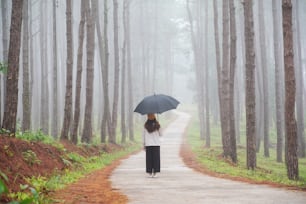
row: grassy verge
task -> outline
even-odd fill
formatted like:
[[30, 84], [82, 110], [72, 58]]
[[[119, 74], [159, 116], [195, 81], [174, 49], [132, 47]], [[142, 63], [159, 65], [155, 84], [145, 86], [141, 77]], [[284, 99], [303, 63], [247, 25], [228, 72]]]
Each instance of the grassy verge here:
[[187, 141], [190, 146], [192, 151], [195, 155], [197, 161], [201, 166], [210, 171], [227, 176], [232, 179], [239, 178], [244, 178], [239, 180], [243, 180], [256, 183], [267, 183], [278, 186], [282, 186], [293, 187], [302, 190], [306, 190], [306, 158], [299, 158], [299, 175], [300, 179], [297, 181], [288, 180], [285, 163], [280, 163], [276, 162], [276, 148], [270, 148], [270, 157], [268, 158], [264, 157], [262, 152], [257, 153], [257, 167], [254, 171], [246, 169], [246, 161], [245, 136], [242, 130], [241, 135], [241, 144], [239, 144], [237, 149], [238, 163], [234, 164], [221, 156], [223, 151], [222, 149], [220, 127], [211, 127], [211, 139], [212, 143], [211, 148], [204, 148], [205, 141], [201, 140], [200, 141], [198, 121], [193, 118], [187, 130]]
[[69, 184], [75, 182], [86, 175], [96, 170], [104, 168], [109, 165], [113, 162], [130, 154], [140, 149], [139, 143], [129, 143], [124, 145], [121, 149], [111, 153], [102, 153], [98, 156], [86, 158], [76, 153], [68, 153], [67, 155], [70, 159], [66, 161], [71, 168], [65, 170], [61, 172], [56, 172], [50, 177], [43, 177], [41, 176], [28, 178], [29, 186], [23, 186], [23, 190], [29, 189], [31, 191], [23, 191], [9, 194], [9, 197], [15, 200], [23, 200], [21, 201], [32, 199], [32, 203], [52, 203], [52, 200], [47, 196], [49, 192], [62, 189]]

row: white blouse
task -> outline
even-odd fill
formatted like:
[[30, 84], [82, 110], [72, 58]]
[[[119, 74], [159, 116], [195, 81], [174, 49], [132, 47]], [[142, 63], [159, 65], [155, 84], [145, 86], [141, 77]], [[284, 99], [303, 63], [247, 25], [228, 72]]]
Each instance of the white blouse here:
[[160, 146], [161, 144], [160, 135], [161, 137], [161, 132], [160, 130], [156, 130], [156, 131], [149, 133], [144, 127], [143, 136], [142, 134], [143, 141], [143, 145], [146, 146]]

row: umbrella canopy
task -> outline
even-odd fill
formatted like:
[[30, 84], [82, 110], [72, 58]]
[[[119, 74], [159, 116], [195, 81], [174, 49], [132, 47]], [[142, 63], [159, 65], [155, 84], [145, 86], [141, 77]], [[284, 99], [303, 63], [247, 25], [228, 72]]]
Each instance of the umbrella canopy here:
[[177, 107], [180, 102], [174, 98], [170, 96], [162, 94], [153, 94], [155, 95], [148, 96], [143, 99], [137, 106], [134, 111], [135, 112], [137, 112], [143, 115], [145, 114], [154, 113], [162, 113], [169, 110], [174, 109]]

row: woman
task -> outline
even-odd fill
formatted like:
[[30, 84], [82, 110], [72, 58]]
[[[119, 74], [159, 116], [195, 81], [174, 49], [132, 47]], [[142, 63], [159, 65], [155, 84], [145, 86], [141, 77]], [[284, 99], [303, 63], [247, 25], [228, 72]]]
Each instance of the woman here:
[[156, 177], [156, 173], [161, 171], [160, 170], [160, 135], [161, 137], [160, 129], [160, 125], [158, 121], [156, 119], [154, 114], [147, 114], [148, 118], [144, 126], [143, 137], [143, 144], [146, 151], [146, 172], [152, 177]]

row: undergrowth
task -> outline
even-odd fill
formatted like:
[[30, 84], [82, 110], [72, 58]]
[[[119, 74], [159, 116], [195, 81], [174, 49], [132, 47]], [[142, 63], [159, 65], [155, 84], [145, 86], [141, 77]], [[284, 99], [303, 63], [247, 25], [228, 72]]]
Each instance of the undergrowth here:
[[[205, 148], [205, 140], [200, 140], [198, 120], [193, 119], [190, 124], [187, 131], [187, 140], [193, 152], [195, 153], [197, 161], [207, 169], [216, 173], [228, 175], [232, 177], [237, 177], [249, 179], [258, 182], [267, 183], [267, 182], [289, 186], [293, 186], [298, 188], [305, 189], [306, 187], [306, 158], [299, 158], [299, 181], [288, 180], [287, 175], [287, 170], [284, 162], [280, 163], [276, 161], [276, 148], [270, 148], [270, 157], [264, 157], [263, 146], [261, 146], [261, 150], [257, 155], [257, 166], [255, 170], [247, 170], [246, 159], [245, 136], [244, 130], [240, 131], [241, 137], [241, 144], [237, 144], [237, 153], [238, 161], [236, 165], [229, 160], [222, 157], [223, 150], [221, 140], [221, 131], [219, 127], [213, 126], [211, 128], [211, 148]], [[275, 137], [270, 138], [272, 144], [274, 141]]]

